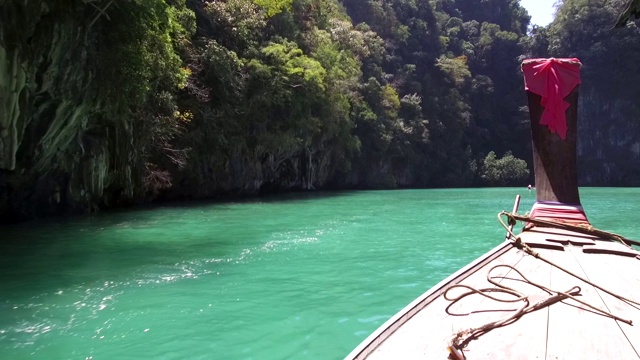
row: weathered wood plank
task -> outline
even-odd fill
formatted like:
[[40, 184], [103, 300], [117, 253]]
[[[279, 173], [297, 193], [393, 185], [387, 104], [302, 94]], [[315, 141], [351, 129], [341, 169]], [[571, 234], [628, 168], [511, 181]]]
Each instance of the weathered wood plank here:
[[571, 238], [572, 240], [577, 241], [580, 239], [590, 239], [594, 240], [599, 238], [597, 236], [593, 235], [584, 234], [573, 231], [563, 229], [553, 228], [539, 227], [535, 227], [525, 232], [532, 233], [547, 234], [546, 237], [560, 237], [567, 236]]
[[[478, 339], [471, 342], [465, 351], [466, 359], [543, 359], [545, 355], [547, 334], [548, 307], [525, 315], [513, 323], [501, 328], [495, 329], [485, 334]], [[550, 286], [550, 269], [549, 265], [531, 256], [525, 256], [516, 266], [529, 280], [545, 286]], [[547, 293], [536, 287], [520, 281], [520, 277], [513, 273], [509, 273], [509, 278], [501, 283], [514, 289], [528, 296], [531, 304], [535, 303], [547, 297]], [[508, 313], [502, 314], [488, 314], [487, 322], [512, 315]], [[538, 251], [544, 255], [552, 250], [542, 250]]]
[[[615, 321], [597, 313], [583, 305], [572, 300], [566, 300], [561, 303], [557, 303], [549, 307], [549, 315], [547, 351], [546, 359], [637, 359], [637, 354]], [[566, 291], [577, 285], [582, 289], [580, 299], [602, 309], [607, 309], [599, 294], [594, 287], [554, 267], [551, 271], [551, 289]], [[563, 252], [553, 252], [550, 260], [585, 278], [585, 273], [573, 254], [575, 250], [581, 253], [581, 249], [569, 247]]]
[[[607, 255], [596, 255], [573, 252], [582, 266], [589, 280], [609, 291], [640, 303], [640, 298], [638, 295], [638, 289], [640, 289], [640, 260], [623, 256]], [[628, 304], [612, 296], [601, 290], [597, 290], [602, 298], [608, 310], [616, 316], [634, 321], [632, 326], [622, 322], [617, 322], [619, 327], [625, 334], [635, 351], [637, 355], [640, 354], [640, 306]]]
[[585, 247], [582, 249], [584, 253], [601, 254], [611, 254], [625, 256], [634, 258], [640, 255], [640, 253], [634, 249], [625, 246], [619, 243], [610, 241], [599, 241], [596, 245], [592, 246]]
[[567, 236], [553, 235], [548, 235], [546, 238], [548, 242], [560, 243], [567, 246], [570, 242], [572, 245], [584, 246], [585, 245], [594, 245], [596, 244], [595, 240], [588, 238], [583, 238]]
[[640, 289], [640, 259], [636, 258], [606, 254], [584, 254], [584, 260], [592, 259], [594, 268], [605, 274], [605, 275], [610, 274], [609, 276], [616, 276], [626, 281], [630, 285], [635, 297], [639, 297], [640, 294], [633, 291]]

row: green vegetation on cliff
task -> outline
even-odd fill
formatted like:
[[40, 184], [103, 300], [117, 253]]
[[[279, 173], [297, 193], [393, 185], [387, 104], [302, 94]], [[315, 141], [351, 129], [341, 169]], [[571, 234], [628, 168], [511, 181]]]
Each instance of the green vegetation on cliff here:
[[[586, 174], [587, 181], [637, 185], [638, 136], [634, 87], [619, 86], [636, 74], [638, 28], [631, 22], [620, 30], [611, 30], [623, 5], [621, 1], [565, 0], [551, 27], [528, 29], [529, 17], [517, 0], [389, 0], [135, 0], [125, 1], [39, 0], [0, 0], [0, 213], [16, 218], [131, 203], [158, 198], [199, 198], [297, 189], [422, 187], [527, 184], [526, 159], [530, 158], [528, 118], [518, 65], [522, 55], [579, 56], [585, 64], [585, 86], [581, 111], [591, 118], [615, 115], [618, 126], [587, 121], [598, 135], [581, 135], [590, 140], [579, 145], [585, 168], [598, 170], [604, 155], [590, 144], [604, 136], [611, 147], [603, 154], [616, 153], [624, 165], [608, 165], [606, 175]], [[508, 155], [496, 160], [495, 153]]]

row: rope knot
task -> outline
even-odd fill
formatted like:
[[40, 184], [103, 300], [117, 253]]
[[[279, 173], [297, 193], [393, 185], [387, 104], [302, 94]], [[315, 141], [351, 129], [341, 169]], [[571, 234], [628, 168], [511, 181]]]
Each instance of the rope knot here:
[[519, 249], [522, 250], [524, 246], [523, 245], [522, 239], [520, 237], [516, 237], [514, 242], [514, 246]]

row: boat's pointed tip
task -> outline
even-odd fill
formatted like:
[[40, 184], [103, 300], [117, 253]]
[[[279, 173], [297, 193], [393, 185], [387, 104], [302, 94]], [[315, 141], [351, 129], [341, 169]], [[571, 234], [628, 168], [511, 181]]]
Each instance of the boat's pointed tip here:
[[448, 346], [449, 356], [449, 360], [464, 360], [466, 359], [462, 351], [453, 346]]

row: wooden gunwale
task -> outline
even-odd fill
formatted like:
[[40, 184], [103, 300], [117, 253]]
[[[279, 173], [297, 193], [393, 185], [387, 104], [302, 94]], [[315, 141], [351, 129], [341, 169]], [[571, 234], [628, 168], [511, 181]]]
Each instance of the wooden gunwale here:
[[387, 321], [358, 345], [345, 359], [362, 359], [368, 356], [400, 327], [433, 301], [442, 295], [447, 289], [450, 286], [461, 282], [479, 270], [483, 269], [487, 264], [503, 255], [513, 248], [512, 241], [505, 241], [464, 267], [454, 273], [437, 284], [417, 298]]

